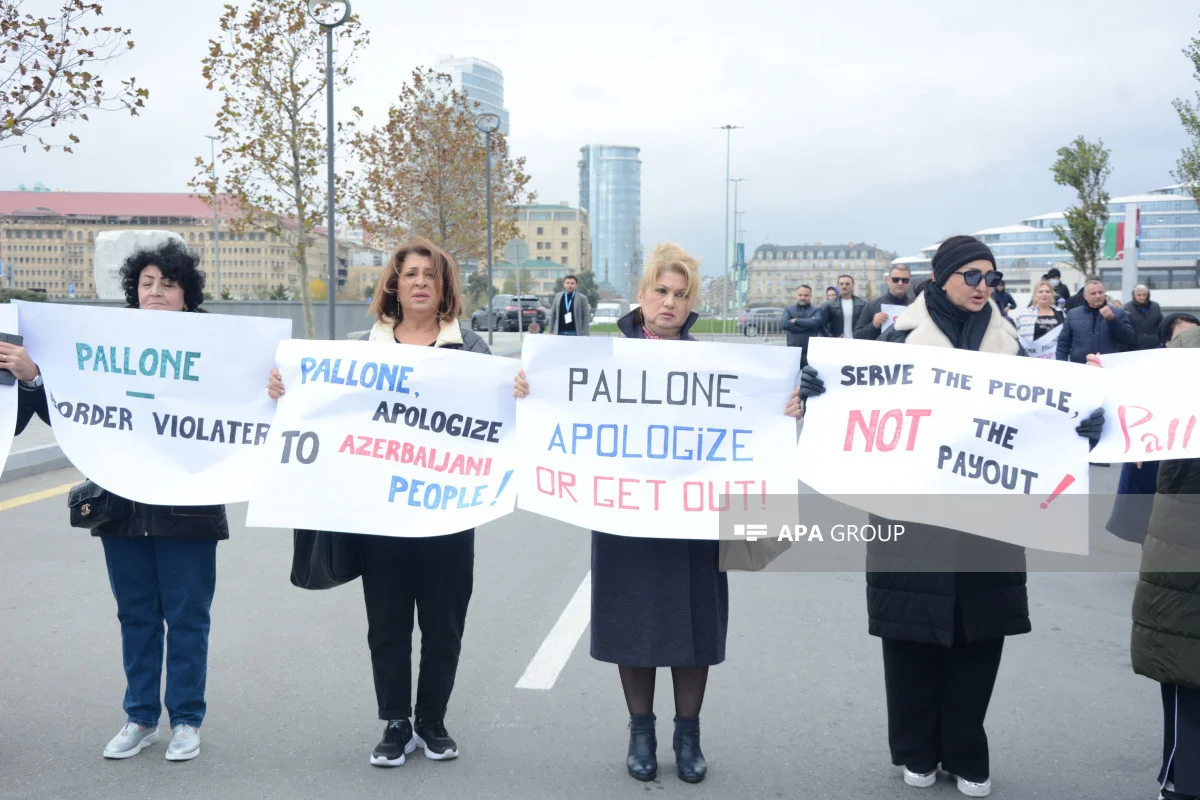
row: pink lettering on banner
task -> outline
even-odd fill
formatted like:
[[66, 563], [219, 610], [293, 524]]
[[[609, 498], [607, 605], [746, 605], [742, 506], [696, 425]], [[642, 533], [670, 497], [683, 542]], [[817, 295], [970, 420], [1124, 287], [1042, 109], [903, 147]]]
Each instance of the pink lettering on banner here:
[[[1147, 454], [1174, 450], [1178, 442], [1180, 450], [1187, 450], [1197, 423], [1196, 415], [1187, 416], [1181, 441], [1178, 436], [1181, 418], [1156, 418], [1152, 410], [1139, 406], [1118, 405], [1118, 420], [1124, 443], [1124, 453], [1129, 454], [1136, 436], [1142, 448], [1139, 452]], [[1166, 445], [1162, 444], [1165, 436]]]
[[572, 490], [577, 482], [574, 474], [561, 471], [556, 471], [546, 467], [538, 466], [535, 470], [537, 489], [539, 493], [556, 496], [560, 499], [567, 497], [573, 502], [578, 502]]
[[904, 418], [908, 417], [910, 424], [905, 450], [913, 452], [919, 428], [920, 420], [933, 414], [931, 409], [891, 409], [881, 415], [881, 410], [871, 410], [869, 423], [860, 410], [851, 410], [849, 414], [843, 451], [853, 451], [857, 432], [861, 433], [865, 442], [864, 453], [876, 450], [883, 452], [890, 452], [899, 444], [905, 425]]

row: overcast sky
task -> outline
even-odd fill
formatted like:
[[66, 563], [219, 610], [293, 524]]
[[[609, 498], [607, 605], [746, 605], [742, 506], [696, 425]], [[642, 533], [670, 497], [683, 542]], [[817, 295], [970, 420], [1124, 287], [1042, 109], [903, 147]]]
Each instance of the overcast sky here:
[[[392, 0], [352, 0], [373, 41], [358, 63], [356, 85], [337, 97], [342, 109], [357, 103], [378, 122], [413, 68], [448, 54], [483, 58], [502, 68], [511, 120], [511, 151], [524, 157], [540, 202], [578, 201], [578, 148], [590, 142], [641, 147], [643, 245], [673, 239], [698, 255], [707, 274], [720, 271], [724, 213], [725, 133], [713, 128], [726, 123], [746, 126], [733, 134], [732, 175], [739, 178], [747, 250], [762, 244], [863, 241], [906, 255], [949, 234], [972, 231], [1063, 208], [1073, 199], [1070, 190], [1054, 185], [1049, 169], [1056, 149], [1078, 135], [1103, 139], [1113, 152], [1113, 196], [1165, 186], [1185, 138], [1170, 101], [1200, 88], [1181, 50], [1200, 30], [1200, 7], [1192, 0], [988, 0], [840, 0], [819, 3], [767, 0], [720, 3], [649, 0], [399, 3]], [[0, 189], [41, 181], [52, 188], [86, 191], [185, 191], [195, 155], [206, 155], [218, 98], [204, 89], [199, 63], [223, 8], [218, 0], [105, 0], [107, 20], [133, 29], [137, 48], [113, 67], [110, 79], [132, 73], [152, 92], [143, 116], [97, 115], [76, 130], [83, 140], [72, 155], [0, 150]], [[55, 4], [49, 0], [24, 0], [30, 10]]]

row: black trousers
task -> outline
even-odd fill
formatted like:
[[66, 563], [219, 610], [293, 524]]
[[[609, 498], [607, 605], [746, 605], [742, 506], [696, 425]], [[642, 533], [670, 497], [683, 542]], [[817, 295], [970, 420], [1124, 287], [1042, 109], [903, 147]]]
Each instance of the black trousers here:
[[1160, 786], [1172, 781], [1176, 793], [1187, 796], [1200, 796], [1200, 691], [1180, 686], [1161, 684], [1161, 691], [1164, 715], [1164, 732], [1163, 763], [1159, 775]]
[[968, 643], [958, 634], [951, 648], [936, 645], [883, 638], [883, 656], [887, 701], [889, 742], [893, 763], [919, 773], [927, 773], [942, 765], [943, 769], [970, 781], [981, 782], [990, 777], [988, 745], [984, 722], [1002, 655], [1003, 637]]
[[421, 632], [420, 667], [416, 698], [415, 719], [433, 722], [443, 720], [454, 684], [468, 606], [473, 586], [474, 530], [449, 535], [417, 538], [360, 535], [359, 539], [363, 565], [362, 582], [368, 621], [368, 643], [370, 647], [379, 718], [385, 720], [408, 719], [413, 714], [411, 661], [414, 608]]

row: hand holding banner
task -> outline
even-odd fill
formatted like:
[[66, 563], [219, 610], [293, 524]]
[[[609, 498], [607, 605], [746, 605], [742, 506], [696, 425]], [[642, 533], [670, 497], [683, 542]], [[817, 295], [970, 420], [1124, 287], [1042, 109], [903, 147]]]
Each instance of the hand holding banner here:
[[[1101, 403], [1096, 376], [1076, 366], [980, 352], [855, 340], [816, 339], [812, 342], [808, 358], [823, 379], [828, 391], [808, 401], [803, 434], [795, 452], [800, 479], [819, 492], [888, 518], [936, 525], [1030, 547], [1068, 553], [1087, 553], [1087, 518], [1074, 507], [1053, 500], [1061, 494], [1088, 494], [1087, 442], [1075, 433], [1074, 427]], [[992, 508], [978, 496], [1010, 498]], [[958, 503], [954, 496], [973, 495]]]
[[719, 513], [734, 504], [766, 504], [768, 495], [795, 494], [796, 486], [787, 467], [797, 431], [795, 421], [783, 413], [799, 372], [800, 349], [690, 342], [668, 342], [607, 338], [573, 339], [533, 336], [524, 343], [523, 362], [531, 394], [517, 402], [519, 449], [523, 456], [518, 507], [570, 523], [621, 535], [664, 538], [718, 539]]
[[64, 454], [83, 474], [110, 491], [137, 502], [166, 505], [212, 505], [246, 500], [259, 463], [257, 452], [266, 441], [274, 408], [264, 388], [277, 343], [290, 334], [289, 321], [224, 315], [18, 302], [25, 344], [44, 377], [56, 439]]
[[254, 527], [286, 527], [397, 536], [445, 535], [472, 528], [511, 513], [515, 500], [513, 428], [515, 413], [512, 384], [516, 363], [510, 359], [438, 348], [363, 342], [292, 341], [280, 343], [277, 360], [287, 393], [281, 398], [267, 446], [268, 457], [254, 486], [247, 521]]

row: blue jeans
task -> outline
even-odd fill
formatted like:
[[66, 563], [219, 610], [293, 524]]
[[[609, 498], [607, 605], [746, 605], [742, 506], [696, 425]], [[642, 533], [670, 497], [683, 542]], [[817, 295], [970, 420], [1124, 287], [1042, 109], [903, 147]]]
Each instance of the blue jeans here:
[[211, 604], [215, 590], [216, 542], [143, 537], [133, 538], [107, 538], [102, 538], [109, 576], [121, 627], [123, 664], [127, 682], [124, 706], [128, 720], [144, 727], [157, 727], [162, 708], [160, 692], [164, 650], [164, 621], [166, 625], [166, 684], [165, 703], [172, 727], [183, 724], [200, 727], [206, 711], [205, 694]]
[[578, 332], [574, 331], [559, 331], [557, 335], [568, 336], [576, 336]]

